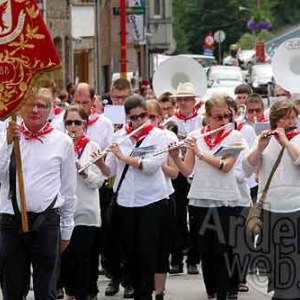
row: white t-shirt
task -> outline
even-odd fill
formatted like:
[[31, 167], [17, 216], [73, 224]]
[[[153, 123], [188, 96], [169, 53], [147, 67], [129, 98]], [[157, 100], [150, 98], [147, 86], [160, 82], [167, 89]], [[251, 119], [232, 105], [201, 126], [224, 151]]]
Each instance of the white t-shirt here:
[[[226, 206], [228, 202], [237, 201], [241, 198], [240, 192], [238, 188], [237, 183], [234, 172], [234, 168], [232, 168], [230, 172], [224, 173], [217, 169], [209, 165], [196, 157], [195, 159], [194, 176], [188, 196], [189, 199], [202, 199], [211, 200], [211, 202], [218, 201], [223, 201]], [[197, 142], [198, 148], [205, 154], [209, 154], [211, 155], [217, 151], [221, 146], [226, 145], [231, 145], [237, 143], [242, 143], [243, 141], [241, 133], [235, 130], [233, 130], [223, 141], [223, 142], [210, 149], [203, 138], [198, 139]], [[192, 132], [191, 135], [197, 134]]]

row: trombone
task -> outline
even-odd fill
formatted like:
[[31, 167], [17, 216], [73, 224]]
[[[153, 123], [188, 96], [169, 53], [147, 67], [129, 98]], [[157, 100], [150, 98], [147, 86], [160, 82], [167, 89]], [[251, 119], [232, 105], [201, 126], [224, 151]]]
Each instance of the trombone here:
[[[169, 146], [166, 148], [160, 150], [154, 153], [153, 156], [157, 156], [167, 152], [170, 150], [177, 148], [180, 148], [187, 147], [186, 138], [185, 140], [179, 141], [179, 142]], [[196, 137], [194, 138], [199, 139], [203, 137], [207, 136], [224, 129], [228, 127], [233, 127], [233, 123], [229, 123], [225, 125], [210, 131], [204, 133], [196, 136]]]
[[[78, 170], [78, 171], [76, 172], [81, 173], [86, 170], [86, 169], [92, 165], [97, 161], [103, 157], [108, 153], [108, 147], [97, 155], [86, 164], [79, 169]], [[131, 137], [148, 125], [149, 125], [149, 122], [146, 122], [134, 130], [130, 133], [124, 136], [113, 144], [118, 144], [118, 145], [122, 143], [127, 139]]]

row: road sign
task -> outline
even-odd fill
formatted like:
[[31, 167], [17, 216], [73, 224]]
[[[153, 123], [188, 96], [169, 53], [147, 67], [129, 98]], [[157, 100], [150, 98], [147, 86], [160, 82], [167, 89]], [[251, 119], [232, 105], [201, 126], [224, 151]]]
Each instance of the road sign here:
[[223, 30], [219, 30], [215, 32], [214, 35], [214, 39], [215, 39], [217, 43], [221, 43], [225, 40], [226, 36], [225, 32]]
[[[134, 15], [138, 15], [145, 14], [145, 7], [141, 6], [133, 6], [131, 7], [127, 7], [126, 10], [126, 14], [128, 15], [132, 14]], [[113, 7], [113, 14], [116, 15], [120, 15], [120, 7]]]
[[212, 56], [213, 56], [213, 50], [209, 49], [204, 49], [203, 55]]
[[206, 35], [204, 40], [205, 44], [209, 46], [213, 46], [215, 42], [214, 37], [212, 35], [208, 34], [209, 35]]

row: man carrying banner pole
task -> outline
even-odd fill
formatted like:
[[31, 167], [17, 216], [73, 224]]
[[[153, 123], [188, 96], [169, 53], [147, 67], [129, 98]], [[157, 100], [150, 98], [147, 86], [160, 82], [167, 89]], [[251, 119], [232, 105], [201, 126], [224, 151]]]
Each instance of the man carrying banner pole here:
[[51, 95], [48, 89], [36, 87], [38, 77], [43, 72], [52, 71], [60, 66], [60, 62], [51, 38], [34, 0], [0, 0], [3, 14], [0, 15], [0, 43], [1, 47], [0, 60], [0, 97], [0, 119], [3, 120], [19, 110], [23, 119], [21, 124], [11, 121], [6, 131], [6, 140], [0, 147], [0, 180], [1, 184], [0, 221], [0, 258], [3, 277], [3, 292], [5, 300], [20, 300], [26, 298], [27, 286], [30, 276], [30, 264], [33, 268], [34, 295], [37, 300], [56, 299], [56, 280], [59, 255], [68, 245], [73, 229], [73, 218], [76, 202], [75, 192], [76, 186], [76, 170], [72, 139], [56, 130], [47, 121], [51, 106]]

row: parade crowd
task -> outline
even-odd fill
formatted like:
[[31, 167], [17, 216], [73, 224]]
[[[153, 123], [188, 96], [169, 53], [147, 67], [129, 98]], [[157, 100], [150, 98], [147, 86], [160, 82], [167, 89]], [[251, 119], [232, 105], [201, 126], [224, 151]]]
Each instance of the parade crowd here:
[[[105, 292], [105, 296], [115, 296], [124, 287], [123, 297], [138, 300], [163, 299], [167, 284], [167, 274], [178, 274], [186, 272], [192, 276], [198, 274], [201, 267], [208, 300], [238, 299], [239, 293], [248, 291], [247, 274], [264, 272], [268, 277], [268, 290], [274, 292], [272, 300], [300, 299], [300, 251], [299, 243], [300, 199], [300, 136], [297, 128], [300, 99], [279, 86], [275, 87], [272, 105], [267, 109], [260, 94], [255, 94], [247, 84], [240, 84], [235, 91], [235, 100], [224, 93], [214, 94], [203, 103], [191, 82], [180, 83], [175, 94], [166, 92], [157, 99], [147, 83], [140, 91], [133, 91], [130, 82], [125, 79], [116, 79], [107, 95], [98, 96], [88, 83], [70, 84], [66, 91], [59, 93], [54, 82], [33, 91], [19, 111], [17, 121], [8, 120], [0, 123], [0, 279], [4, 300], [24, 300], [28, 294], [32, 275], [35, 300], [61, 299], [96, 300], [99, 292], [97, 284], [100, 269], [109, 279]], [[14, 142], [17, 137], [20, 143], [29, 231], [22, 233], [18, 177], [16, 167]], [[259, 235], [251, 235], [246, 229], [246, 220], [251, 206], [262, 198], [266, 196], [262, 205], [262, 222]], [[108, 106], [122, 106], [126, 120], [115, 125], [106, 115], [104, 108]], [[258, 132], [258, 124], [269, 124]]]

